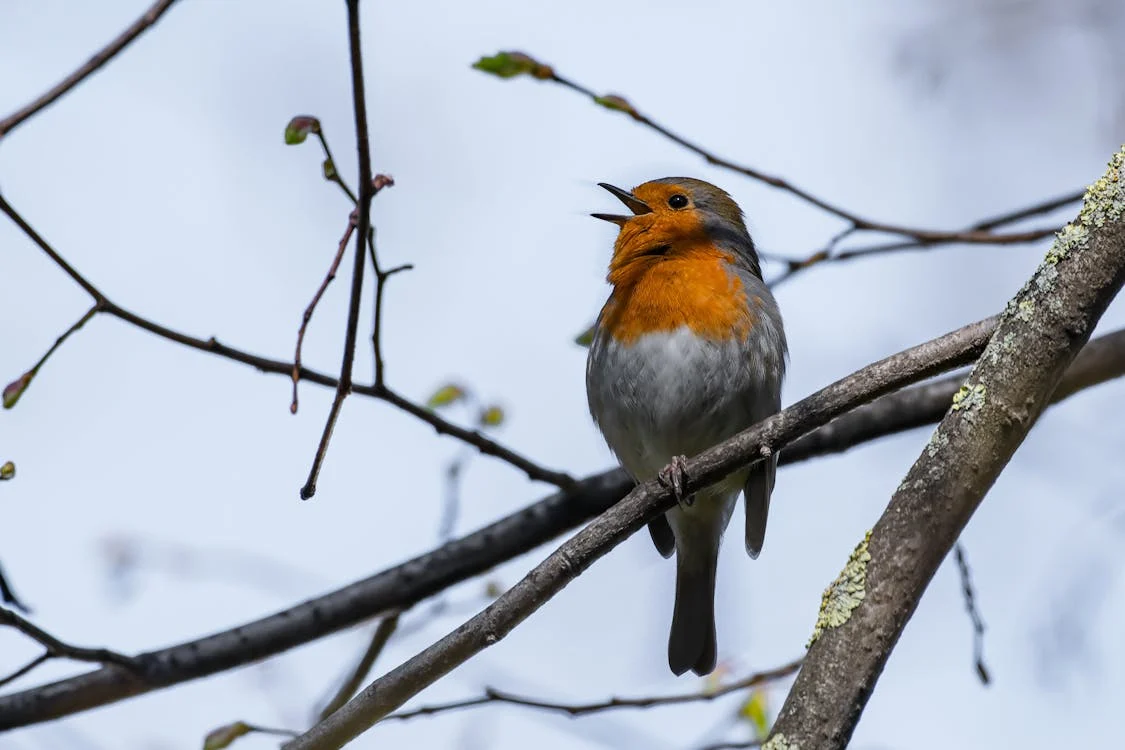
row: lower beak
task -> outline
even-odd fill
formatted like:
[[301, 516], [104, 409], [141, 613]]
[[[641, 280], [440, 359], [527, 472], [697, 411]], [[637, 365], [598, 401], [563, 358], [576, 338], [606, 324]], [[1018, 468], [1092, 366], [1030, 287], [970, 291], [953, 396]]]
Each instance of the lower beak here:
[[[606, 183], [598, 183], [600, 187], [604, 188], [620, 200], [632, 211], [633, 215], [640, 215], [651, 213], [652, 209], [648, 204], [637, 198], [631, 193]], [[594, 213], [593, 217], [623, 226], [631, 217], [622, 215]]]

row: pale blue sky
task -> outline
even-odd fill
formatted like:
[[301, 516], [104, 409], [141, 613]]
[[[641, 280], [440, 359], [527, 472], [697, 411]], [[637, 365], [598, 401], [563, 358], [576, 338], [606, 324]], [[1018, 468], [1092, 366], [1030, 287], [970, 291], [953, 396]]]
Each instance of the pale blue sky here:
[[[620, 93], [673, 130], [873, 218], [945, 229], [1072, 190], [1095, 178], [1123, 136], [1117, 94], [1123, 14], [1107, 2], [863, 2], [365, 3], [363, 16], [375, 169], [397, 179], [374, 203], [382, 259], [417, 266], [388, 287], [385, 343], [390, 383], [417, 400], [453, 377], [508, 407], [502, 440], [544, 464], [580, 475], [612, 465], [584, 405], [584, 351], [571, 342], [601, 305], [613, 228], [585, 216], [613, 204], [595, 182], [629, 185], [675, 173], [723, 185], [742, 205], [761, 249], [807, 255], [840, 226], [782, 193], [720, 170], [561, 88], [525, 79], [504, 82], [468, 68], [479, 55], [520, 48], [597, 91]], [[289, 381], [169, 344], [106, 317], [74, 336], [43, 370], [16, 409], [0, 413], [0, 459], [18, 463], [17, 479], [0, 487], [0, 561], [42, 626], [70, 641], [135, 653], [226, 628], [386, 567], [432, 546], [441, 509], [443, 465], [460, 447], [407, 416], [357, 396], [347, 401], [314, 501], [298, 501], [331, 394], [305, 385], [299, 415], [289, 415]], [[182, 0], [156, 28], [96, 78], [0, 143], [0, 184], [6, 197], [71, 261], [120, 305], [182, 330], [281, 358], [290, 357], [300, 315], [326, 268], [348, 216], [346, 202], [319, 177], [319, 148], [284, 146], [282, 127], [293, 114], [317, 114], [354, 185], [354, 146], [343, 3]], [[953, 564], [943, 565], [891, 659], [855, 735], [855, 748], [1099, 746], [1121, 731], [1125, 649], [1115, 630], [1124, 612], [1111, 522], [1125, 474], [1118, 456], [1125, 429], [1115, 415], [1121, 383], [1080, 395], [1043, 418], [965, 532], [984, 618], [994, 686], [982, 689], [971, 668], [971, 636]], [[877, 516], [929, 434], [921, 431], [780, 472], [764, 554], [753, 563], [732, 543], [720, 561], [719, 653], [741, 673], [774, 666], [801, 654], [823, 589]], [[418, 697], [418, 705], [476, 694], [485, 685], [573, 701], [690, 690], [700, 682], [670, 675], [664, 657], [674, 572], [642, 533], [610, 554], [509, 637]], [[786, 404], [877, 358], [999, 310], [1036, 265], [1045, 247], [944, 249], [812, 270], [777, 290], [792, 346]], [[4, 736], [0, 747], [195, 748], [209, 729], [233, 720], [298, 727], [362, 646], [363, 630], [333, 638], [263, 664]], [[736, 704], [726, 703], [610, 714], [578, 721], [500, 707], [376, 727], [354, 747], [596, 748], [692, 748], [719, 738]], [[0, 11], [0, 112], [10, 112], [56, 81], [138, 15], [148, 3], [8, 0]], [[7, 221], [0, 222], [0, 382], [16, 378], [89, 305], [86, 297]], [[460, 534], [548, 494], [505, 465], [479, 458], [466, 472]], [[124, 599], [107, 578], [107, 538], [194, 549], [220, 573], [176, 575], [182, 557], [143, 568]], [[1037, 631], [1068, 608], [1076, 578], [1104, 572], [1103, 608], [1076, 618], [1089, 642], [1086, 660], [1045, 657]], [[309, 330], [305, 361], [322, 370], [338, 368], [348, 284], [336, 281]], [[265, 587], [222, 572], [229, 549], [274, 561], [285, 570]], [[397, 664], [460, 622], [453, 614], [389, 645], [380, 666]], [[37, 649], [12, 632], [0, 632], [0, 673], [35, 655]], [[500, 568], [492, 577], [510, 585], [549, 547]], [[20, 688], [85, 668], [59, 664], [35, 672]], [[1103, 331], [1125, 324], [1120, 302], [1106, 314]], [[479, 580], [452, 592], [462, 602], [481, 591]], [[250, 737], [237, 748], [272, 748], [276, 740]], [[361, 348], [357, 372], [370, 378], [369, 350]]]

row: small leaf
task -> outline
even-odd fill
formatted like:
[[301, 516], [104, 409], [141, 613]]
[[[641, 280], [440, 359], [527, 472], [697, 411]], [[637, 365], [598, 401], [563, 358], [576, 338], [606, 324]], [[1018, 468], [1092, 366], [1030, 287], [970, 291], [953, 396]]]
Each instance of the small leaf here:
[[26, 372], [16, 380], [10, 383], [4, 388], [0, 397], [3, 408], [10, 409], [14, 407], [27, 388], [30, 384], [36, 373], [36, 368]]
[[2, 465], [0, 465], [0, 481], [6, 481], [14, 478], [16, 470], [15, 464], [11, 461], [7, 461]]
[[322, 166], [324, 178], [331, 181], [336, 179], [338, 175], [334, 162], [331, 158], [326, 158], [324, 161]]
[[315, 134], [320, 132], [320, 123], [317, 118], [310, 116], [295, 116], [290, 120], [285, 129], [284, 137], [286, 145], [295, 145], [303, 143], [307, 138], [310, 133]]
[[609, 94], [611, 95], [599, 96], [594, 97], [594, 102], [610, 110], [625, 112], [635, 118], [639, 117], [637, 110], [624, 98], [618, 95]]
[[495, 427], [501, 425], [505, 418], [505, 413], [502, 407], [498, 405], [491, 405], [481, 411], [479, 418], [479, 424], [483, 427]]
[[526, 74], [541, 80], [553, 78], [555, 74], [551, 67], [543, 64], [523, 53], [512, 51], [501, 51], [495, 55], [482, 57], [472, 65], [472, 68], [504, 78], [511, 78], [519, 75]]
[[752, 690], [746, 700], [739, 708], [739, 718], [746, 720], [753, 726], [756, 736], [759, 740], [763, 740], [769, 735], [770, 723], [768, 713], [768, 696], [765, 690], [758, 688]]
[[462, 399], [466, 396], [465, 390], [461, 387], [455, 384], [448, 384], [441, 387], [434, 392], [426, 402], [427, 408], [433, 409], [450, 405]]
[[244, 722], [239, 721], [218, 728], [208, 733], [204, 740], [203, 750], [222, 750], [228, 747], [237, 739], [251, 732], [253, 728]]
[[581, 347], [588, 348], [591, 346], [594, 336], [595, 326], [592, 325], [575, 337], [574, 342]]

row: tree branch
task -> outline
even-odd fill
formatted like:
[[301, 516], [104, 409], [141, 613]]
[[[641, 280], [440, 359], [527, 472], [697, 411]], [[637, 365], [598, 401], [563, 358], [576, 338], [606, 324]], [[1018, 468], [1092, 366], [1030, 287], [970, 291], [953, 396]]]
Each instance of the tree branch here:
[[359, 15], [359, 0], [347, 0], [348, 31], [359, 168], [359, 179], [356, 230], [356, 248], [341, 370], [335, 394], [317, 450], [306, 482], [300, 491], [301, 499], [308, 500], [315, 494], [318, 476], [344, 400], [351, 390], [364, 273], [366, 260], [365, 243], [370, 231], [370, 205], [374, 194], [365, 93]]
[[477, 69], [506, 78], [525, 73], [537, 79], [553, 82], [585, 96], [605, 108], [624, 113], [640, 124], [704, 159], [707, 163], [735, 172], [783, 191], [823, 211], [846, 221], [850, 227], [844, 232], [869, 231], [900, 235], [924, 244], [945, 243], [990, 244], [1014, 244], [1030, 242], [1053, 234], [1057, 228], [1047, 228], [1007, 234], [998, 234], [990, 231], [997, 224], [961, 231], [945, 231], [916, 228], [868, 219], [819, 197], [782, 178], [719, 156], [706, 148], [675, 133], [638, 110], [624, 97], [616, 94], [600, 95], [585, 86], [557, 74], [554, 68], [520, 52], [501, 52], [495, 56], [483, 58], [474, 65]]
[[[477, 531], [392, 568], [273, 615], [210, 636], [134, 657], [144, 666], [145, 682], [141, 683], [110, 667], [0, 698], [0, 730], [42, 722], [220, 672], [272, 656], [391, 611], [404, 610], [437, 593], [540, 546], [613, 506], [633, 488], [633, 482], [621, 469], [612, 469], [579, 480], [572, 490], [557, 492]], [[964, 376], [955, 377], [886, 395], [823, 426], [783, 449], [779, 461], [783, 465], [830, 453], [841, 452], [859, 444], [937, 421], [945, 412]], [[1088, 343], [1056, 390], [1056, 400], [1125, 374], [1125, 333], [1124, 329]]]
[[26, 121], [51, 105], [120, 53], [131, 43], [160, 19], [177, 0], [158, 0], [139, 18], [106, 46], [92, 57], [84, 64], [34, 101], [0, 121], [0, 140]]
[[[262, 372], [293, 377], [294, 363], [259, 356], [224, 344], [213, 337], [205, 340], [179, 332], [131, 312], [113, 302], [97, 287], [66, 261], [15, 209], [0, 193], [0, 211], [6, 215], [57, 265], [93, 298], [100, 313], [108, 314], [141, 329], [177, 344], [252, 366]], [[453, 437], [477, 448], [482, 454], [494, 457], [517, 468], [533, 480], [545, 482], [560, 487], [572, 487], [575, 480], [566, 473], [545, 468], [477, 431], [461, 427], [440, 417], [437, 413], [413, 402], [386, 386], [354, 385], [351, 392], [381, 400], [416, 417], [434, 428], [437, 433]], [[327, 387], [338, 388], [339, 380], [328, 375], [302, 366], [298, 370], [300, 379]], [[390, 269], [383, 274], [388, 277], [399, 269]]]
[[355, 694], [370, 671], [376, 660], [397, 628], [400, 614], [396, 612], [381, 619], [372, 636], [371, 640], [360, 659], [333, 696], [319, 713], [319, 719], [323, 719], [340, 708]]
[[47, 658], [65, 658], [80, 661], [115, 665], [131, 672], [136, 670], [136, 662], [131, 658], [105, 648], [87, 648], [70, 645], [38, 627], [13, 611], [0, 607], [0, 625], [11, 627], [44, 647]]
[[1064, 228], [1036, 273], [1010, 303], [1005, 318], [929, 442], [892, 497], [885, 513], [856, 549], [840, 577], [826, 592], [808, 655], [767, 742], [767, 747], [827, 750], [846, 746], [894, 645], [935, 572], [979, 504], [1039, 416], [1067, 367], [1090, 335], [1102, 313], [1125, 282], [1125, 146], [1112, 159], [1105, 175], [1088, 189], [1079, 217]]
[[570, 704], [525, 697], [487, 687], [483, 696], [458, 701], [423, 707], [386, 716], [384, 720], [406, 720], [421, 716], [441, 713], [492, 704], [506, 704], [558, 712], [575, 717], [621, 708], [644, 708], [711, 701], [734, 692], [755, 687], [782, 679], [795, 673], [801, 665], [801, 658], [770, 670], [757, 673], [728, 684], [695, 692], [663, 696], [651, 696], [632, 698], [612, 698], [604, 701], [584, 704]]
[[[341, 747], [459, 665], [500, 640], [593, 563], [658, 514], [671, 508], [676, 501], [670, 489], [654, 479], [641, 485], [564, 544], [503, 595], [456, 630], [368, 686], [343, 707], [285, 746], [285, 750], [324, 750]], [[971, 361], [983, 349], [998, 322], [995, 317], [968, 326], [865, 367], [687, 462], [685, 493], [696, 492], [724, 478], [733, 471], [767, 458], [785, 444], [859, 405], [908, 384]]]

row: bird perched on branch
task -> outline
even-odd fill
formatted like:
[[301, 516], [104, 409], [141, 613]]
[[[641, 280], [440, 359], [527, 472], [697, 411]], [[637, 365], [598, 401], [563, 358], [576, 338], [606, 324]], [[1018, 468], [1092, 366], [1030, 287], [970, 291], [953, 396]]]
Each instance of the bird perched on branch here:
[[718, 659], [713, 605], [719, 545], [740, 491], [746, 497], [745, 547], [752, 559], [761, 552], [776, 468], [776, 455], [691, 496], [684, 496], [685, 457], [695, 455], [777, 412], [788, 349], [776, 300], [763, 281], [758, 258], [738, 205], [724, 190], [694, 178], [672, 177], [647, 182], [630, 191], [599, 183], [626, 205], [632, 215], [591, 214], [619, 227], [607, 278], [613, 289], [596, 322], [587, 364], [587, 394], [592, 417], [621, 464], [638, 482], [657, 478], [676, 493], [678, 505], [649, 523], [650, 536], [661, 555], [677, 557], [676, 597], [668, 647], [669, 666], [677, 676], [690, 669], [700, 676], [712, 672]]

